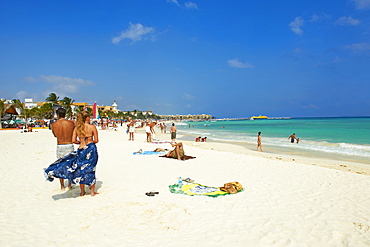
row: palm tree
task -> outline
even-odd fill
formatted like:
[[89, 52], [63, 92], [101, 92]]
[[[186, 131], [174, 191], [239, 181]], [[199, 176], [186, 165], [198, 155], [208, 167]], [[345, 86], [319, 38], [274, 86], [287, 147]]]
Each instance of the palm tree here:
[[54, 93], [50, 93], [49, 95], [45, 100], [52, 103], [53, 105], [58, 104], [58, 102], [59, 96], [58, 96]]
[[56, 116], [56, 109], [59, 108], [60, 104], [59, 106], [59, 96], [58, 96], [54, 93], [50, 93], [48, 97], [45, 100], [51, 103], [52, 104], [52, 108], [54, 112], [53, 111], [53, 115], [52, 117]]
[[36, 118], [40, 118], [38, 119], [42, 118], [42, 114], [41, 113], [40, 108], [36, 107], [34, 107], [30, 109], [30, 117]]
[[26, 113], [25, 108], [22, 103], [19, 99], [14, 99], [12, 100], [14, 105], [20, 110], [20, 117], [25, 117], [26, 119]]
[[70, 99], [72, 98], [65, 97], [61, 100], [61, 104], [63, 105], [67, 112], [67, 117], [71, 117], [72, 115], [72, 110], [71, 106], [74, 101], [75, 100]]
[[54, 114], [53, 107], [52, 103], [46, 103], [42, 105], [39, 109], [41, 118], [52, 119]]
[[30, 111], [26, 111], [26, 109], [22, 103], [19, 99], [14, 99], [12, 100], [14, 105], [18, 108], [19, 108], [20, 112], [19, 116], [25, 118], [26, 124], [25, 122], [27, 128], [28, 124], [27, 126], [27, 120], [30, 116]]

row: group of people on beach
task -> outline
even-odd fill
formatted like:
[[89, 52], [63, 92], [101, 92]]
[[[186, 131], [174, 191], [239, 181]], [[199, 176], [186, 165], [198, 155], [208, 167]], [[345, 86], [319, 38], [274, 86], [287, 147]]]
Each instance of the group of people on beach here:
[[206, 142], [207, 141], [207, 137], [202, 137], [200, 136], [196, 138], [195, 141], [198, 142]]
[[[146, 123], [142, 122], [141, 121], [141, 126], [142, 128], [145, 124], [145, 130], [147, 138], [147, 142], [152, 142], [155, 137], [156, 132], [154, 127], [157, 125], [157, 122], [147, 121]], [[126, 131], [129, 135], [129, 141], [134, 141], [134, 136], [135, 130], [140, 123], [136, 123], [130, 116], [127, 121], [128, 122], [127, 127], [127, 131]], [[174, 123], [172, 123], [172, 125], [170, 129], [171, 139], [174, 142], [176, 138], [177, 130]], [[166, 133], [167, 125], [164, 123], [159, 123], [159, 129], [160, 127], [162, 133]]]
[[[262, 147], [262, 143], [261, 132], [258, 132], [257, 139], [257, 152], [260, 149], [261, 152], [263, 152]], [[294, 133], [287, 138], [290, 139], [291, 143], [294, 143], [296, 140], [297, 145], [299, 143], [300, 139], [301, 138], [296, 138], [296, 134]]]

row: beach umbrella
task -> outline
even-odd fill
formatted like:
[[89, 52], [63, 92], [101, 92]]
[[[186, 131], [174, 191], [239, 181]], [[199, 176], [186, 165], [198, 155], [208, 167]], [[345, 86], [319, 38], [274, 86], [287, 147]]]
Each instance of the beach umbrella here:
[[12, 119], [11, 121], [10, 119], [9, 124], [15, 124], [15, 123]]
[[14, 120], [15, 123], [21, 124], [25, 124], [25, 122], [17, 119], [18, 120]]

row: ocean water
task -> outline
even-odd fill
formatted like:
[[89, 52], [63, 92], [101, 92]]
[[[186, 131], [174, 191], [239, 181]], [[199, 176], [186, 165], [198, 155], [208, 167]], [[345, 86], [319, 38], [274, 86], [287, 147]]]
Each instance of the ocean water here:
[[[222, 120], [202, 122], [184, 122], [176, 124], [179, 134], [183, 134], [194, 137], [201, 136], [205, 136], [211, 141], [232, 142], [247, 146], [256, 145], [257, 141], [257, 133], [262, 132], [262, 142], [264, 151], [272, 151], [277, 153], [294, 154], [300, 154], [310, 156], [316, 156], [368, 163], [370, 164], [370, 117], [358, 117], [356, 118], [303, 118], [281, 119], [253, 120]], [[300, 138], [300, 142], [292, 144], [288, 138], [294, 132], [297, 138]]]

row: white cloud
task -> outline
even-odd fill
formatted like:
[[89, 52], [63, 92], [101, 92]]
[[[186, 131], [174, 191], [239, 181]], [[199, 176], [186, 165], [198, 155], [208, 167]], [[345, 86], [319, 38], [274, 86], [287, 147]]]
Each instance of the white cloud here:
[[227, 61], [229, 66], [235, 68], [254, 68], [254, 66], [248, 62], [243, 63], [239, 61], [238, 57]]
[[326, 14], [313, 14], [310, 20], [310, 22], [317, 22], [322, 20], [331, 18], [331, 16]]
[[129, 25], [129, 26], [126, 30], [122, 31], [120, 35], [118, 36], [113, 38], [112, 41], [113, 44], [117, 44], [121, 42], [124, 39], [131, 39], [131, 40], [133, 43], [139, 41], [143, 39], [147, 39], [146, 35], [150, 34], [154, 32], [154, 28], [150, 27], [146, 27], [139, 23], [134, 24], [130, 22]]
[[303, 34], [303, 30], [301, 29], [301, 26], [305, 25], [304, 24], [304, 20], [300, 17], [296, 17], [294, 21], [289, 24], [289, 27], [290, 25], [292, 31], [296, 34], [301, 35]]
[[342, 59], [338, 57], [335, 57], [332, 61], [332, 63], [337, 63], [342, 62]]
[[336, 24], [344, 26], [344, 25], [355, 26], [360, 24], [361, 22], [358, 20], [351, 17], [343, 17], [345, 16], [341, 17], [335, 22]]
[[356, 52], [360, 52], [370, 50], [370, 43], [366, 43], [364, 42], [362, 43], [357, 43], [349, 45], [344, 46], [344, 48], [349, 49]]
[[184, 93], [183, 98], [188, 99], [193, 99], [196, 97], [189, 94], [185, 93]]
[[31, 76], [27, 76], [29, 77], [25, 77], [24, 80], [25, 80], [32, 83], [35, 82], [39, 81], [38, 80], [38, 79]]
[[197, 4], [196, 4], [192, 2], [185, 2], [185, 7], [188, 9], [198, 9], [198, 8]]
[[167, 2], [173, 3], [179, 7], [189, 9], [198, 9], [198, 8], [197, 4], [194, 3], [190, 1], [186, 2], [185, 2], [183, 6], [177, 1], [179, 0], [167, 0]]
[[22, 101], [27, 97], [31, 96], [30, 95], [28, 92], [24, 91], [20, 91], [17, 93], [16, 94], [17, 99], [20, 99]]
[[25, 91], [20, 91], [16, 93], [16, 98], [21, 100], [22, 102], [27, 98], [31, 98], [35, 100], [36, 101], [42, 99], [44, 99], [41, 94], [42, 93], [32, 93]]
[[175, 4], [179, 6], [180, 6], [180, 5], [177, 0], [167, 0], [167, 2], [170, 2]]
[[50, 75], [52, 76], [49, 76], [41, 75], [40, 78], [42, 81], [50, 83], [53, 87], [49, 90], [58, 93], [62, 96], [66, 94], [79, 92], [79, 88], [85, 86], [93, 85], [95, 83], [94, 82], [87, 80], [66, 77]]
[[370, 8], [370, 0], [351, 0], [354, 2], [356, 10], [357, 9], [366, 9]]
[[320, 107], [316, 105], [312, 104], [307, 104], [309, 105], [302, 105], [301, 108], [306, 109], [320, 109]]

